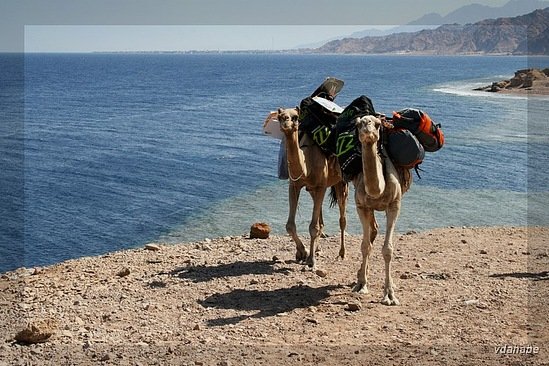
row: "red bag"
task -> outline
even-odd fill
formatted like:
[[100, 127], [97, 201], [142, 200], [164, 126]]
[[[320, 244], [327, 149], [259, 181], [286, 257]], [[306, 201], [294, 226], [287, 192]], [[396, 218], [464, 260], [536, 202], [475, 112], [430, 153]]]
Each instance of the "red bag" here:
[[395, 128], [400, 128], [408, 130], [413, 133], [424, 148], [425, 151], [432, 152], [438, 151], [444, 144], [444, 135], [439, 124], [435, 124], [425, 112], [417, 109], [408, 108], [397, 112], [393, 112], [393, 116], [392, 123]]

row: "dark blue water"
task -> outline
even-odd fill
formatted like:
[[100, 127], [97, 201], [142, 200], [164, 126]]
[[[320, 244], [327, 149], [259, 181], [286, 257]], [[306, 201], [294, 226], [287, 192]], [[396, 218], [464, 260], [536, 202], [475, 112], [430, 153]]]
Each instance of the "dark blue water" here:
[[[22, 55], [0, 55], [0, 106], [2, 123], [0, 146], [2, 169], [0, 247], [0, 272], [22, 266], [43, 265], [74, 257], [94, 255], [154, 241], [184, 241], [244, 233], [254, 220], [269, 219], [277, 232], [282, 233], [287, 213], [285, 182], [276, 180], [278, 141], [261, 135], [261, 125], [268, 112], [280, 106], [295, 106], [328, 76], [335, 76], [347, 82], [336, 102], [344, 106], [362, 93], [372, 97], [376, 110], [387, 113], [405, 107], [422, 108], [443, 125], [447, 143], [441, 151], [428, 156], [422, 166], [425, 178], [415, 182], [415, 191], [408, 205], [417, 209], [413, 220], [403, 213], [401, 228], [425, 228], [447, 224], [524, 224], [527, 186], [528, 117], [534, 121], [547, 113], [546, 100], [530, 101], [525, 98], [489, 96], [470, 92], [470, 85], [512, 76], [515, 70], [538, 64], [547, 66], [547, 59], [515, 57], [424, 57], [366, 56], [110, 54], [26, 54], [22, 63]], [[487, 208], [496, 199], [510, 203], [510, 214], [485, 218]], [[418, 219], [417, 210], [422, 211], [426, 194], [441, 204]], [[308, 220], [308, 210], [303, 208], [303, 221]], [[356, 216], [352, 207], [348, 216]]]

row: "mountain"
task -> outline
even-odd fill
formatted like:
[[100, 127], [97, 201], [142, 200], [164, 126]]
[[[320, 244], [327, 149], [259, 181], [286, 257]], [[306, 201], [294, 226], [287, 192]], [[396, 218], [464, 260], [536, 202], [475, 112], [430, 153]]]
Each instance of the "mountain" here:
[[489, 19], [466, 25], [454, 24], [443, 25], [435, 29], [427, 29], [411, 33], [399, 33], [378, 37], [346, 38], [329, 42], [313, 51], [320, 53], [368, 53], [372, 54], [393, 53], [434, 54], [549, 54], [549, 7], [522, 16], [507, 18]]
[[344, 38], [358, 38], [378, 36], [385, 36], [396, 33], [415, 32], [425, 29], [432, 29], [444, 24], [465, 24], [474, 23], [485, 19], [505, 17], [513, 17], [529, 13], [537, 9], [541, 9], [549, 7], [549, 0], [511, 0], [502, 7], [492, 7], [483, 5], [475, 4], [464, 6], [450, 13], [444, 17], [437, 13], [429, 13], [416, 20], [404, 25], [389, 27], [385, 27], [385, 29], [373, 28], [353, 33], [349, 35], [343, 35], [326, 39], [312, 43], [296, 45], [294, 49], [317, 48], [331, 41]]
[[429, 13], [416, 20], [409, 23], [409, 25], [425, 25], [460, 24], [468, 24], [477, 22], [486, 19], [493, 19], [503, 17], [512, 17], [523, 14], [529, 13], [537, 9], [542, 9], [549, 6], [549, 1], [539, 0], [512, 0], [501, 7], [493, 7], [477, 4], [471, 4], [460, 8], [444, 16], [437, 13]]
[[313, 42], [315, 43], [301, 44], [292, 48], [296, 49], [302, 49], [317, 48], [331, 41], [337, 40], [343, 38], [356, 38], [385, 36], [396, 33], [411, 32], [416, 32], [423, 29], [430, 28], [435, 28], [435, 26], [401, 25], [403, 26], [385, 27], [385, 29], [374, 28], [370, 28], [355, 32], [349, 35], [333, 37], [329, 39], [325, 39], [321, 41]]

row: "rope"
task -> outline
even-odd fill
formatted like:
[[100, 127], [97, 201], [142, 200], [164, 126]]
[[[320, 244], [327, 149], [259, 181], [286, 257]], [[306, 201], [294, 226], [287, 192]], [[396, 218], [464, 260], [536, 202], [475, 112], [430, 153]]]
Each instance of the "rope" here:
[[302, 178], [304, 174], [304, 172], [302, 172], [300, 176], [294, 179], [291, 175], [290, 170], [290, 164], [289, 160], [287, 161], [288, 167], [288, 175], [289, 179], [293, 182], [295, 182]]

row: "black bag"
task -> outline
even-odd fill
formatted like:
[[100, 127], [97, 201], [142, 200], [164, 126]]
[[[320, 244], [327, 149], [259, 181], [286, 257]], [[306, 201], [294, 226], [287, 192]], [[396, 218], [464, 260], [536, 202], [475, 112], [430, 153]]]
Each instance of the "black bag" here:
[[411, 131], [404, 129], [392, 129], [388, 131], [386, 147], [390, 158], [394, 165], [410, 169], [418, 166], [423, 161], [425, 154], [424, 148]]
[[313, 100], [313, 97], [321, 97], [333, 101], [343, 86], [343, 81], [333, 78], [327, 78], [310, 96], [302, 100], [299, 107], [299, 127], [300, 131], [307, 133], [319, 147], [328, 154], [333, 154], [335, 151], [335, 136], [332, 132], [339, 114], [331, 111], [325, 108], [321, 105]]
[[349, 124], [351, 124], [356, 117], [361, 117], [367, 115], [376, 115], [371, 99], [364, 95], [362, 95], [354, 100], [346, 107], [338, 118], [337, 122], [337, 126], [338, 130], [349, 130], [350, 128]]
[[351, 102], [343, 111], [337, 120], [335, 129], [337, 137], [336, 146], [336, 155], [345, 179], [347, 181], [351, 180], [362, 171], [361, 145], [358, 139], [357, 130], [354, 121], [356, 117], [361, 117], [367, 115], [375, 115], [375, 110], [369, 97], [362, 95]]

